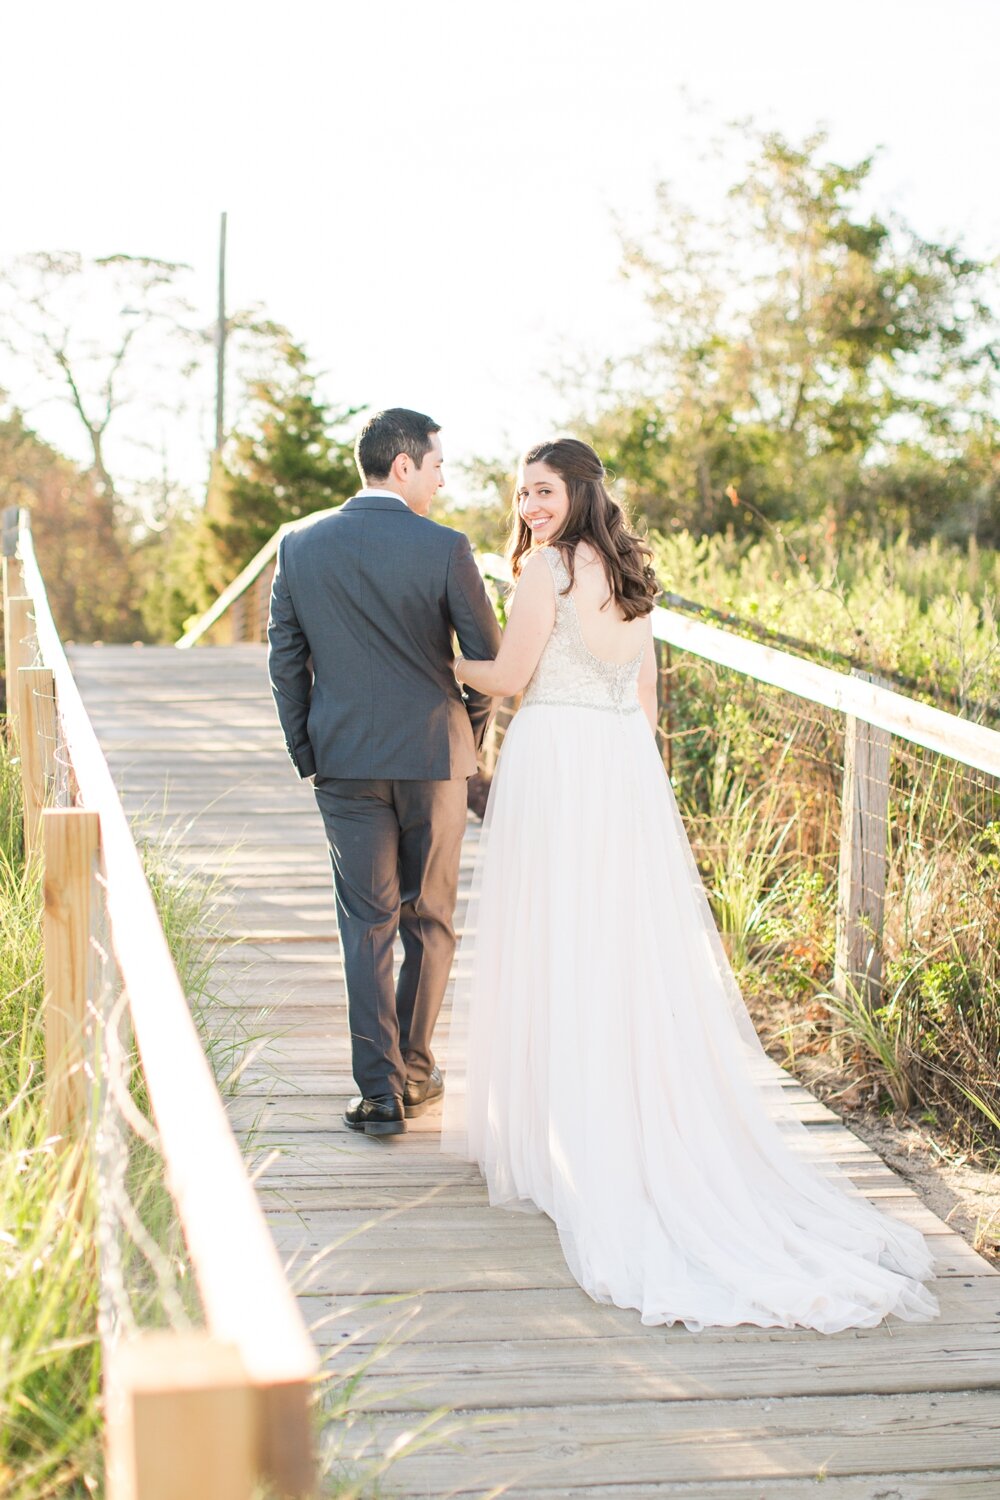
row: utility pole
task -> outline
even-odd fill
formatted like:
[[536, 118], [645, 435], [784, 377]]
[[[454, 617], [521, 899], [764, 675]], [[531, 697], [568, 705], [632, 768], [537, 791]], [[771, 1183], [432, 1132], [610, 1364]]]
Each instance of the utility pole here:
[[219, 248], [218, 292], [218, 309], [216, 339], [217, 361], [216, 386], [216, 409], [215, 456], [221, 455], [224, 435], [224, 404], [225, 348], [227, 330], [225, 296], [225, 268], [227, 213], [222, 211], [221, 218]]

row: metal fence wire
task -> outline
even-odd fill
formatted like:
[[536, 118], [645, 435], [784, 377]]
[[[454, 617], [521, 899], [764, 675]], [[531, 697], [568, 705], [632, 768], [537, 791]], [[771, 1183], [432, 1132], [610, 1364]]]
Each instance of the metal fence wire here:
[[805, 1053], [845, 1056], [899, 1107], [920, 1106], [971, 1141], [1000, 1140], [1000, 779], [890, 733], [860, 725], [869, 754], [864, 843], [857, 863], [862, 909], [872, 916], [863, 963], [873, 982], [866, 996], [836, 978], [838, 907], [844, 901], [846, 835], [844, 801], [848, 716], [663, 643], [659, 645], [662, 753], [713, 907], [749, 1006], [772, 1051], [790, 1063]]
[[[206, 1325], [167, 1179], [129, 1019], [127, 998], [112, 950], [106, 907], [107, 879], [100, 859], [95, 874], [96, 899], [92, 902], [84, 1054], [91, 1118], [90, 1140], [98, 1186], [99, 1335], [106, 1346], [140, 1331], [166, 1327], [183, 1333]], [[82, 806], [73, 769], [61, 735], [58, 716], [53, 716], [55, 730], [46, 759], [54, 771], [46, 802], [55, 809]]]

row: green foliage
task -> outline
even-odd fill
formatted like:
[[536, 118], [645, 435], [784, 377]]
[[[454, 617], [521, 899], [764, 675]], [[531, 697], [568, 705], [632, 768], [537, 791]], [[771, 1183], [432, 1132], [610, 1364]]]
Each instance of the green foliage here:
[[81, 1497], [93, 1493], [89, 1481], [100, 1468], [100, 1358], [97, 1338], [96, 1213], [86, 1153], [50, 1136], [42, 1080], [44, 1045], [40, 1015], [42, 994], [41, 881], [38, 866], [25, 870], [20, 832], [21, 813], [19, 777], [4, 736], [0, 731], [0, 1215], [0, 1492], [14, 1500], [36, 1500], [40, 1496]]
[[439, 497], [432, 503], [431, 518], [461, 531], [468, 536], [475, 550], [482, 553], [503, 553], [510, 530], [514, 472], [510, 464], [502, 460], [477, 458], [462, 466], [473, 491], [473, 498], [461, 506], [444, 497]]
[[[785, 848], [794, 819], [775, 817], [775, 778], [749, 789], [745, 770], [730, 775], [731, 742], [722, 723], [710, 775], [707, 780], [708, 814], [699, 820], [699, 841], [716, 917], [731, 963], [738, 976], [748, 968], [751, 951], [764, 952], [763, 933], [776, 902], [782, 897], [784, 877], [788, 862]], [[780, 757], [776, 770], [781, 773]]]
[[334, 430], [357, 414], [357, 408], [333, 415], [317, 393], [317, 378], [309, 369], [304, 349], [287, 340], [280, 349], [282, 365], [278, 373], [250, 387], [254, 426], [231, 439], [208, 500], [205, 523], [215, 547], [205, 566], [206, 581], [220, 591], [284, 523], [340, 503], [358, 490], [358, 480], [352, 444]]
[[663, 589], [736, 617], [729, 628], [740, 629], [739, 620], [807, 642], [820, 660], [825, 650], [839, 655], [834, 664], [844, 669], [852, 663], [877, 672], [901, 674], [911, 694], [942, 701], [941, 706], [993, 724], [1000, 713], [1000, 554], [979, 549], [972, 539], [960, 549], [934, 539], [916, 546], [904, 535], [888, 543], [874, 536], [837, 544], [823, 526], [771, 529], [763, 536], [738, 536], [731, 528], [717, 535], [697, 537], [687, 532], [651, 536], [657, 573]]
[[753, 155], [720, 223], [699, 222], [660, 186], [656, 232], [646, 241], [625, 244], [625, 272], [641, 286], [655, 328], [654, 339], [629, 362], [609, 370], [593, 414], [581, 427], [616, 472], [629, 505], [653, 526], [707, 533], [753, 517], [825, 519], [833, 535], [885, 526], [924, 539], [933, 534], [1000, 543], [1000, 453], [987, 266], [965, 255], [957, 245], [928, 242], [904, 224], [859, 206], [873, 169], [872, 157], [846, 167], [826, 159], [822, 133], [795, 147], [778, 134], [752, 134]]
[[[0, 735], [0, 1286], [0, 1491], [6, 1500], [86, 1500], [103, 1493], [103, 1415], [97, 1248], [101, 1241], [105, 1287], [126, 1327], [199, 1327], [202, 1315], [173, 1201], [169, 1192], [144, 1083], [126, 1026], [120, 1029], [130, 1084], [125, 1099], [115, 1093], [123, 1118], [105, 1122], [100, 1148], [106, 1163], [113, 1135], [122, 1137], [123, 1190], [113, 1201], [117, 1229], [109, 1228], [107, 1179], [98, 1223], [95, 1159], [90, 1144], [75, 1146], [50, 1135], [43, 1084], [41, 882], [37, 866], [25, 872], [20, 834], [20, 785], [4, 736]], [[208, 1019], [225, 1003], [213, 990], [217, 886], [191, 873], [181, 873], [167, 841], [143, 847], [143, 861], [165, 934], [210, 1063], [223, 1093], [234, 1094], [257, 1039], [227, 1018], [223, 1037]], [[370, 1451], [360, 1381], [378, 1355], [360, 1355], [345, 1370], [344, 1345], [339, 1345], [316, 1388], [315, 1420], [320, 1439], [324, 1495], [370, 1495], [396, 1457], [448, 1439], [459, 1429], [440, 1412], [428, 1414], [393, 1455], [377, 1459]], [[108, 1252], [113, 1240], [120, 1258]]]
[[41, 873], [37, 862], [27, 867], [24, 857], [20, 768], [7, 740], [5, 722], [0, 719], [0, 1108], [5, 1107], [25, 1084], [26, 1076], [41, 1069], [42, 1039], [38, 1029], [30, 1026], [30, 1018], [37, 1013], [42, 1001], [42, 936], [40, 916], [42, 905]]
[[153, 640], [176, 641], [193, 618], [209, 606], [282, 524], [339, 504], [357, 491], [359, 483], [351, 442], [342, 429], [361, 408], [332, 413], [317, 391], [317, 376], [310, 371], [305, 351], [285, 337], [276, 341], [278, 365], [275, 372], [248, 385], [249, 425], [230, 439], [222, 460], [213, 464], [207, 500], [203, 510], [183, 501], [171, 508], [158, 532], [148, 534], [141, 543], [136, 564], [142, 580], [141, 612], [146, 629]]
[[[729, 951], [762, 1036], [791, 1065], [804, 1054], [830, 1058], [859, 1085], [883, 1090], [895, 1109], [920, 1107], [968, 1149], [996, 1151], [995, 1104], [1000, 1087], [1000, 791], [994, 781], [896, 738], [891, 755], [882, 1002], [870, 1012], [859, 994], [833, 995], [832, 982], [843, 756], [842, 717], [675, 649], [662, 679], [662, 718], [673, 782]], [[790, 571], [776, 540], [745, 545], [725, 536], [697, 540], [683, 534], [658, 543], [662, 576], [698, 597], [787, 629], [809, 629], [832, 647], [851, 647], [853, 631], [875, 660], [921, 674], [928, 691], [948, 687], [995, 720], [1000, 697], [997, 631], [987, 590], [997, 559], [931, 546], [912, 552], [863, 546], [841, 555], [839, 576], [821, 582], [795, 557]], [[945, 578], [956, 587], [951, 602], [937, 588]]]
[[182, 502], [173, 508], [160, 531], [147, 533], [137, 550], [136, 563], [141, 582], [140, 608], [147, 637], [159, 643], [173, 643], [181, 636], [190, 620], [211, 603], [215, 595], [205, 581], [212, 541], [200, 511]]
[[6, 1044], [20, 1054], [18, 1089], [0, 1105], [0, 1202], [3, 1206], [3, 1225], [0, 1231], [0, 1273], [5, 1291], [0, 1306], [0, 1491], [11, 1500], [36, 1500], [40, 1497], [82, 1497], [95, 1494], [101, 1465], [100, 1352], [97, 1334], [96, 1214], [92, 1187], [84, 1152], [47, 1135], [45, 1102], [32, 1061], [39, 1048], [31, 1022]]
[[119, 518], [113, 497], [32, 431], [16, 408], [0, 417], [0, 508], [15, 506], [29, 508], [34, 542], [56, 625], [65, 640], [130, 641], [143, 632], [135, 603], [136, 587], [134, 561], [126, 527]]
[[[98, 1297], [95, 1165], [88, 1144], [74, 1145], [50, 1134], [43, 1080], [41, 873], [37, 861], [25, 868], [20, 830], [19, 774], [4, 737], [0, 738], [0, 1263], [0, 1492], [20, 1500], [49, 1496], [83, 1497], [99, 1491], [101, 1463], [101, 1364], [97, 1327]], [[134, 1085], [127, 1118], [146, 1125], [139, 1134], [126, 1130], [124, 1202], [128, 1205], [118, 1291], [141, 1326], [198, 1322], [198, 1305], [181, 1236], [133, 1051], [130, 1066]], [[209, 894], [194, 879], [174, 876], [162, 851], [148, 854], [151, 883], [175, 962], [197, 1017], [207, 985], [211, 949], [204, 938]], [[229, 1048], [209, 1052], [219, 1071], [233, 1073]]]
[[[12, 851], [0, 850], [0, 911], [2, 918], [0, 929], [0, 1101], [9, 1100], [23, 1083], [22, 1072], [28, 1065], [41, 1068], [41, 1034], [27, 1025], [26, 1018], [36, 1014], [41, 1005], [42, 991], [41, 875], [38, 865], [26, 866], [20, 848], [15, 845]], [[9, 778], [3, 792], [12, 789], [13, 778]], [[23, 1050], [29, 1046], [40, 1049], [28, 1055]]]
[[429, 515], [434, 521], [462, 532], [468, 537], [474, 550], [480, 553], [502, 553], [505, 545], [508, 527], [509, 504], [487, 502], [458, 505], [446, 499], [438, 499], [433, 504]]
[[0, 799], [0, 858], [10, 870], [20, 870], [24, 856], [20, 774], [19, 764], [11, 753], [6, 737], [6, 720], [0, 718]]

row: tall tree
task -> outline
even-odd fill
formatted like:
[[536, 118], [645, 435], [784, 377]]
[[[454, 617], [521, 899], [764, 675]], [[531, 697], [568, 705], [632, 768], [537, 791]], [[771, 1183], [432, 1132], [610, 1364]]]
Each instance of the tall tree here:
[[39, 252], [19, 257], [0, 271], [0, 301], [5, 319], [0, 340], [25, 376], [22, 402], [37, 394], [37, 403], [54, 398], [70, 406], [83, 431], [91, 457], [91, 467], [98, 490], [114, 503], [119, 491], [108, 457], [108, 432], [121, 408], [136, 401], [142, 383], [150, 384], [151, 364], [160, 359], [164, 336], [176, 335], [193, 311], [176, 290], [178, 274], [189, 268], [162, 259], [119, 254], [91, 259], [72, 252]]
[[[590, 429], [597, 444], [621, 473], [630, 497], [655, 526], [682, 525], [702, 533], [726, 524], [746, 504], [774, 518], [830, 512], [837, 525], [891, 507], [893, 522], [925, 533], [971, 507], [956, 498], [953, 467], [970, 442], [971, 416], [996, 439], [996, 363], [990, 346], [995, 330], [987, 300], [988, 267], [952, 245], [927, 242], [901, 221], [860, 208], [874, 164], [870, 157], [847, 167], [826, 159], [822, 133], [795, 147], [777, 134], [764, 134], [718, 223], [701, 223], [660, 186], [657, 231], [648, 241], [625, 244], [625, 270], [643, 289], [655, 325], [655, 340], [631, 361], [610, 371]], [[907, 498], [904, 479], [919, 452], [923, 495]], [[994, 523], [980, 483], [976, 512], [981, 533]]]
[[351, 443], [342, 428], [361, 408], [332, 412], [318, 392], [317, 377], [310, 369], [303, 346], [286, 339], [280, 347], [281, 364], [275, 373], [250, 385], [250, 425], [231, 437], [212, 481], [204, 521], [203, 576], [211, 593], [223, 589], [283, 523], [338, 504], [357, 491], [358, 481]]
[[33, 537], [54, 618], [63, 639], [119, 641], [132, 640], [143, 631], [135, 603], [135, 590], [129, 546], [92, 474], [81, 470], [33, 432], [17, 409], [0, 412], [0, 507], [21, 506], [30, 510]]
[[[39, 252], [20, 256], [0, 267], [0, 350], [5, 350], [20, 408], [31, 414], [54, 402], [69, 408], [84, 439], [97, 490], [119, 513], [118, 519], [149, 521], [144, 491], [163, 488], [162, 455], [170, 439], [190, 445], [191, 429], [201, 424], [209, 451], [207, 413], [212, 401], [215, 330], [190, 299], [193, 275], [189, 266], [155, 257], [120, 254], [89, 258], [74, 252]], [[272, 368], [288, 331], [253, 307], [234, 311], [227, 319], [227, 344], [235, 375], [249, 380]]]

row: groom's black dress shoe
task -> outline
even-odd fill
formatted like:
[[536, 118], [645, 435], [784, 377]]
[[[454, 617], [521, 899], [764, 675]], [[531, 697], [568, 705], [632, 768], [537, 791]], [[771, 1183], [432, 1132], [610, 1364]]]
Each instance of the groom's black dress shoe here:
[[394, 1135], [406, 1132], [403, 1101], [400, 1095], [388, 1095], [370, 1098], [358, 1097], [352, 1100], [344, 1113], [343, 1120], [349, 1129], [371, 1135]]
[[434, 1103], [442, 1098], [444, 1091], [444, 1083], [439, 1069], [435, 1065], [426, 1081], [419, 1083], [407, 1080], [403, 1098], [406, 1119], [419, 1117]]

